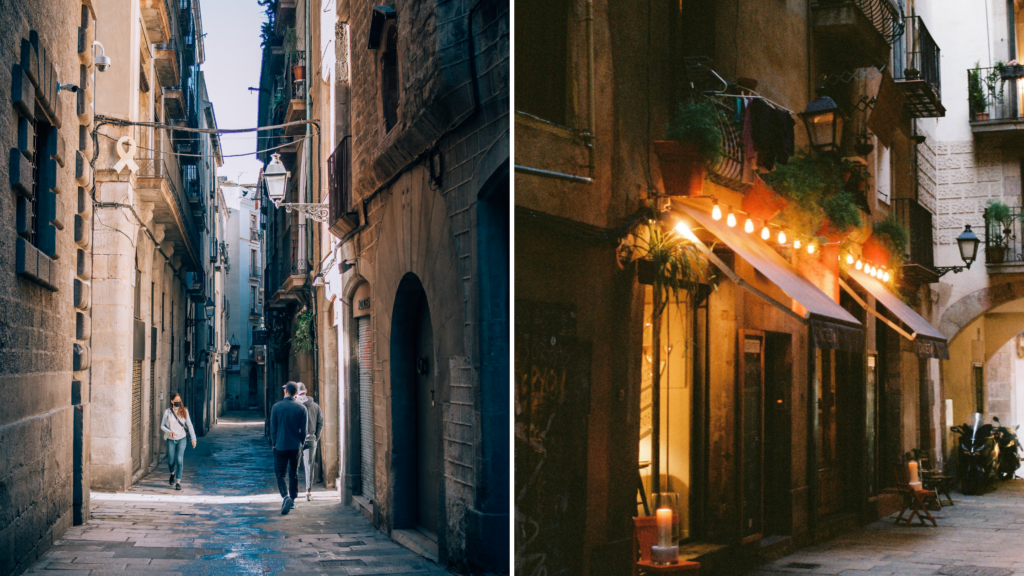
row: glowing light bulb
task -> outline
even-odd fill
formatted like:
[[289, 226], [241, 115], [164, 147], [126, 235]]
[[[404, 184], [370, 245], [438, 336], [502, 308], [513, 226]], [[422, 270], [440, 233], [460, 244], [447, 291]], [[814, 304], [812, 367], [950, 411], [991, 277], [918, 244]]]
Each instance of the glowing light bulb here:
[[877, 268], [873, 267], [872, 268], [870, 274], [873, 277], [877, 278], [878, 274]]
[[852, 264], [854, 263], [854, 259], [853, 256], [848, 254], [847, 257], [847, 265]]
[[680, 221], [675, 228], [676, 233], [693, 243], [697, 243], [698, 239], [684, 222]]
[[754, 230], [754, 225], [752, 219], [748, 218], [747, 218], [744, 225], [744, 231], [748, 233], [752, 233]]
[[785, 234], [784, 231], [780, 230], [778, 236], [778, 242], [781, 246], [785, 244], [787, 239]]
[[736, 226], [737, 222], [735, 215], [731, 212], [728, 215], [726, 220], [727, 226], [731, 228]]
[[770, 231], [767, 225], [765, 225], [762, 229], [761, 234], [761, 238], [766, 241], [770, 238]]
[[861, 260], [858, 259], [855, 264], [855, 268], [858, 270], [860, 270], [863, 268], [863, 264]]
[[721, 209], [716, 201], [713, 206], [712, 211], [712, 217], [715, 221], [719, 221], [722, 217], [722, 213]]
[[793, 242], [793, 248], [796, 249], [800, 249], [801, 245], [801, 243], [799, 239], [795, 239]]
[[807, 250], [808, 254], [813, 254], [815, 250], [813, 243], [809, 243], [807, 246]]
[[884, 272], [883, 276], [883, 280], [886, 282], [888, 282], [889, 281], [891, 277], [889, 272]]

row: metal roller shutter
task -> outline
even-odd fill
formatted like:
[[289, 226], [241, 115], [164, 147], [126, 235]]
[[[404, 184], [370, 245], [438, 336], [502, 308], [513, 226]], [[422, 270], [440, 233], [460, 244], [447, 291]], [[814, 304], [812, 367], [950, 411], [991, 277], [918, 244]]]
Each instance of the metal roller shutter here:
[[360, 446], [361, 454], [361, 475], [362, 495], [371, 500], [375, 499], [373, 457], [374, 453], [373, 430], [373, 414], [370, 324], [370, 316], [365, 316], [357, 319], [358, 341], [359, 399], [361, 438]]
[[131, 448], [132, 452], [133, 472], [138, 471], [141, 467], [142, 412], [142, 360], [136, 359], [133, 363], [132, 406]]

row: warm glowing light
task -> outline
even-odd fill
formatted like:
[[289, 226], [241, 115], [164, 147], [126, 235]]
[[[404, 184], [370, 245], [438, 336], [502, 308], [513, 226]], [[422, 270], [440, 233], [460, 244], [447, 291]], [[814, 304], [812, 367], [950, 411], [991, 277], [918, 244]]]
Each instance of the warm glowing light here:
[[728, 227], [735, 227], [737, 223], [737, 221], [735, 215], [731, 212], [730, 212], [727, 217], [726, 224], [727, 222]]
[[801, 245], [801, 243], [799, 239], [795, 239], [793, 243], [793, 248], [796, 249], [800, 249]]
[[848, 254], [847, 257], [847, 264], [853, 264], [854, 262], [854, 260], [853, 256]]
[[754, 225], [752, 219], [748, 218], [747, 218], [744, 225], [744, 231], [748, 233], [748, 234], [753, 232], [754, 230]]
[[889, 272], [884, 272], [883, 276], [883, 280], [886, 282], [888, 282], [889, 281], [891, 277]]
[[807, 250], [808, 254], [813, 254], [815, 250], [813, 243], [809, 243], [807, 246]]
[[697, 238], [686, 224], [682, 221], [680, 221], [675, 228], [676, 233], [691, 242], [695, 243], [699, 242]]
[[870, 273], [871, 276], [877, 278], [878, 274], [877, 268], [873, 267], [872, 266]]
[[863, 268], [863, 264], [861, 260], [858, 259], [855, 264], [855, 268], [858, 270], [860, 270]]
[[722, 213], [721, 209], [716, 201], [713, 206], [712, 211], [712, 217], [715, 221], [719, 221], [722, 217]]
[[765, 225], [762, 229], [761, 234], [761, 238], [766, 241], [770, 238], [770, 231], [767, 225]]
[[778, 236], [778, 242], [781, 246], [785, 244], [787, 239], [785, 234], [784, 231], [780, 230]]

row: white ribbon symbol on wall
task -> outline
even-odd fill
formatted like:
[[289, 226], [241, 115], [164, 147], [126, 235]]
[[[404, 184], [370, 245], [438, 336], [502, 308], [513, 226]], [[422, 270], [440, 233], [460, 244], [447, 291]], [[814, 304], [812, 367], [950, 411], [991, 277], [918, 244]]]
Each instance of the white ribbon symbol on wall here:
[[[133, 159], [137, 149], [137, 145], [133, 138], [128, 136], [124, 136], [119, 139], [115, 145], [115, 149], [120, 159], [113, 168], [116, 172], [120, 173], [125, 166], [128, 166], [132, 174], [138, 171], [139, 167]], [[128, 147], [127, 151], [123, 150], [122, 143], [127, 143]]]

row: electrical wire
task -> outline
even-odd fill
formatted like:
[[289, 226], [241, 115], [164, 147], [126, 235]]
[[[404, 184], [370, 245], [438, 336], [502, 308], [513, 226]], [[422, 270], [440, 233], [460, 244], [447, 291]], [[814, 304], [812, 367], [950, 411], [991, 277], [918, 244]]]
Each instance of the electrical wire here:
[[[228, 155], [216, 155], [194, 154], [164, 151], [141, 146], [137, 146], [138, 149], [154, 152], [163, 155], [167, 155], [181, 157], [208, 158], [232, 158], [249, 156], [286, 147], [312, 138], [314, 136], [308, 135], [294, 140], [290, 142], [269, 148], [247, 153]], [[106, 134], [99, 134], [115, 142], [119, 140]], [[276, 138], [279, 136], [273, 136], [269, 138]]]

